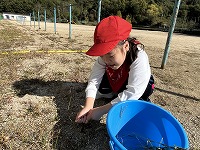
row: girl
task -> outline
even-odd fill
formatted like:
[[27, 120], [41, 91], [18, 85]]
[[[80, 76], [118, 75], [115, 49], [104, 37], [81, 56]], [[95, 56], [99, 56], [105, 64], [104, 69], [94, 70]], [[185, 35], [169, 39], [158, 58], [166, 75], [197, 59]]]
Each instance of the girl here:
[[[77, 114], [75, 122], [82, 123], [86, 123], [91, 119], [95, 120], [99, 120], [101, 116], [105, 114], [109, 111], [112, 106], [121, 101], [130, 100], [142, 100], [149, 101], [148, 97], [152, 94], [154, 87], [154, 81], [151, 72], [148, 57], [146, 53], [143, 49], [143, 45], [138, 41], [134, 38], [129, 37], [132, 27], [130, 23], [123, 19], [117, 16], [111, 16], [104, 19], [96, 26], [94, 34], [94, 44], [86, 53], [87, 55], [94, 56], [99, 56], [96, 61], [93, 67], [88, 83], [86, 90], [86, 100], [84, 108]], [[107, 98], [112, 98], [113, 100], [105, 105], [99, 107], [93, 108], [95, 100], [102, 97]]]

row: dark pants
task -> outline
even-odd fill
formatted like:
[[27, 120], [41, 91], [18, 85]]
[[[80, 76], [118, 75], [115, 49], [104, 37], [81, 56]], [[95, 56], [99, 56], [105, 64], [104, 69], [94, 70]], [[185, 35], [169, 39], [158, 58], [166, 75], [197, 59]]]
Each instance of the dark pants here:
[[[140, 96], [139, 100], [150, 101], [149, 96], [153, 93], [154, 87], [154, 79], [152, 74], [149, 81], [149, 82], [145, 91], [141, 97]], [[104, 75], [98, 91], [103, 94], [107, 94], [113, 92], [108, 80], [106, 73]], [[126, 85], [128, 84], [128, 80], [127, 80], [120, 89], [117, 93], [119, 93], [126, 89]], [[114, 96], [113, 98], [115, 98]]]

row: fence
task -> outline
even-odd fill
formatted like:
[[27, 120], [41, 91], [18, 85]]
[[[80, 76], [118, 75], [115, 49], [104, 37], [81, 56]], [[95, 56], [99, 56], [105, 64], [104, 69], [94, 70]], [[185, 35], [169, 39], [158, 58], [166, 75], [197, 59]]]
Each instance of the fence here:
[[3, 17], [0, 13], [0, 20], [4, 19], [3, 18]]
[[[37, 19], [37, 23], [38, 21], [37, 25], [38, 29], [41, 29], [41, 24], [40, 26], [41, 18], [41, 13], [38, 9], [37, 15], [33, 10], [33, 13], [30, 13], [30, 26], [32, 26], [32, 21], [33, 19], [33, 24], [35, 30], [36, 28], [36, 17]], [[69, 23], [69, 39], [71, 39], [72, 35], [72, 24], [76, 24], [76, 23], [72, 18], [72, 5], [70, 4], [68, 5], [69, 9], [68, 8], [69, 12], [69, 20], [67, 20], [67, 23]], [[54, 27], [54, 31], [55, 35], [57, 33], [57, 29], [56, 25], [57, 21], [57, 15], [56, 13], [57, 11], [55, 6], [53, 10], [54, 18], [53, 16]], [[43, 12], [44, 20], [44, 29], [46, 32], [47, 28], [47, 16], [46, 9], [44, 9], [44, 14]], [[98, 0], [98, 14], [97, 23], [100, 22], [101, 6], [101, 0]], [[59, 14], [58, 14], [59, 16], [61, 15]]]

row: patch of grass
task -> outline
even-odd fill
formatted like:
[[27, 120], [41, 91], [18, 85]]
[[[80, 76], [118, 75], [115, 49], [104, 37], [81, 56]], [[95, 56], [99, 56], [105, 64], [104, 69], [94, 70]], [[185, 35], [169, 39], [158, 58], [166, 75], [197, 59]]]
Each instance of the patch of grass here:
[[0, 24], [0, 50], [3, 50], [13, 48], [20, 46], [24, 46], [26, 42], [30, 42], [30, 40], [34, 40], [28, 35], [27, 35], [25, 31], [20, 30], [15, 26], [11, 23], [6, 21], [1, 21]]
[[[69, 55], [55, 55], [43, 53], [32, 53], [20, 54], [0, 55], [0, 65], [1, 83], [4, 83], [2, 87], [0, 98], [0, 124], [1, 122], [0, 130], [2, 137], [0, 134], [0, 149], [58, 149], [79, 149], [82, 147], [86, 147], [88, 142], [83, 133], [80, 133], [80, 128], [74, 121], [75, 116], [79, 109], [80, 101], [84, 100], [84, 90], [86, 85], [82, 83], [86, 81], [86, 75], [89, 70], [82, 67], [86, 63], [80, 54], [77, 58], [75, 54], [70, 57], [65, 57]], [[92, 135], [95, 125], [92, 130], [88, 133], [87, 137]], [[44, 76], [40, 75], [46, 70], [47, 72]], [[66, 67], [66, 69], [59, 68], [58, 66]], [[103, 133], [107, 133], [105, 129]], [[108, 145], [106, 141], [104, 145]], [[52, 66], [50, 62], [53, 62]], [[51, 69], [48, 72], [47, 69]], [[66, 66], [68, 64], [68, 69]]]

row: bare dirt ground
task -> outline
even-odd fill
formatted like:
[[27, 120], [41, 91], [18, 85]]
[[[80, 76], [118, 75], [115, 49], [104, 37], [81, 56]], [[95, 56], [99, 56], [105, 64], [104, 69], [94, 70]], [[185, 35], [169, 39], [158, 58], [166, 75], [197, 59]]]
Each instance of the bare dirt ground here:
[[[92, 121], [86, 125], [76, 124], [74, 120], [77, 112], [84, 103], [84, 99], [85, 95], [84, 91], [91, 68], [96, 58], [87, 56], [83, 53], [68, 53], [64, 50], [87, 50], [93, 43], [93, 38], [94, 26], [72, 25], [72, 38], [68, 40], [69, 34], [69, 24], [57, 24], [56, 35], [54, 32], [54, 23], [47, 23], [47, 31], [44, 31], [44, 23], [41, 22], [41, 30], [36, 26], [31, 26], [27, 22], [25, 26], [15, 22], [11, 22], [2, 20], [0, 23], [0, 32], [9, 26], [8, 31], [13, 30], [16, 34], [20, 31], [17, 37], [15, 36], [11, 39], [6, 40], [0, 36], [0, 48], [2, 52], [5, 51], [12, 52], [7, 54], [3, 53], [0, 54], [0, 75], [1, 79], [0, 96], [0, 149], [68, 149], [81, 150], [90, 149], [94, 150], [101, 149], [109, 149], [108, 142], [110, 140], [106, 130], [105, 117], [100, 122]], [[150, 64], [155, 80], [155, 91], [151, 97], [152, 102], [164, 108], [172, 113], [180, 122], [186, 130], [190, 143], [190, 149], [200, 149], [200, 85], [200, 37], [177, 34], [173, 34], [168, 60], [165, 69], [160, 69], [168, 32], [133, 30], [131, 34], [138, 39], [145, 45], [145, 49], [149, 56]], [[31, 52], [22, 54], [13, 52], [25, 50], [31, 50]], [[66, 53], [47, 52], [48, 50], [61, 50]], [[95, 104], [100, 105], [105, 103], [102, 99]], [[35, 50], [41, 50], [40, 53]]]

